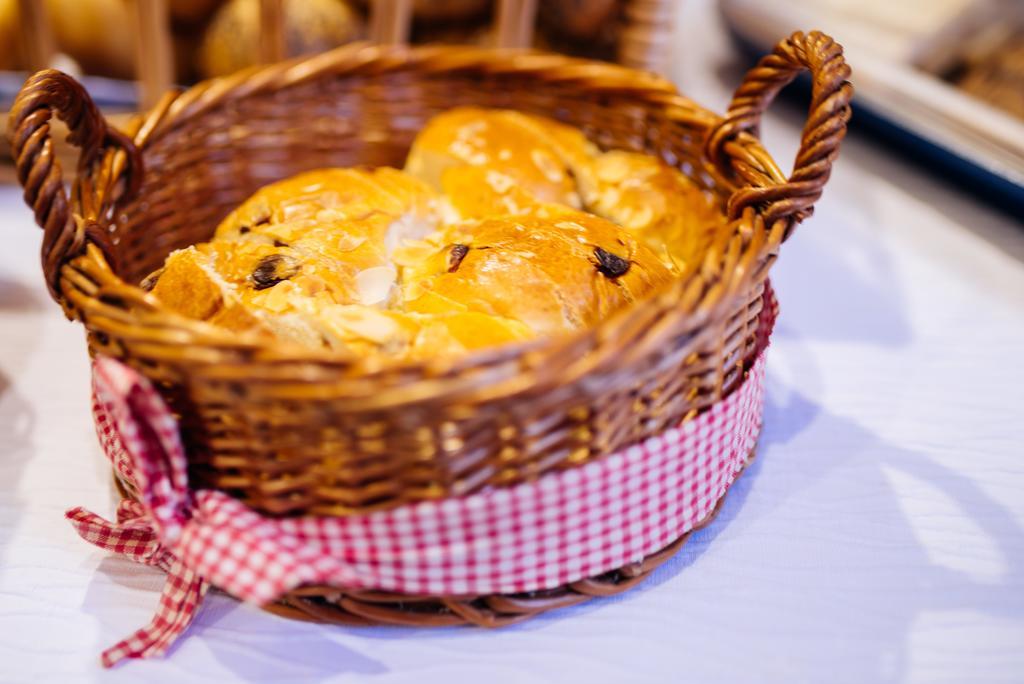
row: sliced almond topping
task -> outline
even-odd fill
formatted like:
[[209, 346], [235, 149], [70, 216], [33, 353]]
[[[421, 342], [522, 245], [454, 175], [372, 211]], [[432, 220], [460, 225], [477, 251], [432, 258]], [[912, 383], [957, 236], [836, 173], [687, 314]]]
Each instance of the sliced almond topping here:
[[500, 194], [505, 194], [514, 187], [515, 181], [507, 175], [494, 170], [487, 170], [485, 174], [485, 182], [496, 192]]
[[616, 184], [624, 180], [628, 175], [630, 171], [629, 165], [621, 154], [611, 153], [607, 153], [600, 156], [595, 165], [595, 171], [600, 181], [612, 184]]
[[554, 183], [562, 182], [565, 178], [565, 173], [563, 169], [559, 164], [555, 157], [544, 150], [536, 148], [531, 151], [531, 158], [535, 165], [548, 180]]
[[336, 306], [324, 311], [323, 319], [325, 324], [336, 331], [343, 338], [362, 338], [378, 344], [383, 344], [393, 341], [401, 335], [402, 330], [398, 323], [387, 315], [372, 307], [357, 306]]
[[294, 285], [289, 281], [284, 281], [265, 291], [266, 293], [261, 302], [262, 306], [268, 310], [280, 313], [290, 308], [290, 295]]
[[422, 240], [436, 229], [434, 222], [413, 214], [404, 214], [390, 224], [384, 238], [384, 246], [388, 255], [392, 255], [397, 248], [404, 242], [410, 240]]
[[339, 222], [345, 220], [347, 217], [346, 213], [337, 209], [331, 208], [325, 208], [317, 212], [315, 217], [318, 222], [327, 223]]
[[561, 221], [556, 224], [557, 228], [568, 231], [580, 232], [582, 233], [586, 232], [586, 228], [580, 224], [576, 222], [572, 221]]
[[355, 279], [359, 300], [363, 305], [374, 306], [386, 303], [397, 279], [397, 271], [393, 266], [387, 265], [368, 268], [357, 273]]

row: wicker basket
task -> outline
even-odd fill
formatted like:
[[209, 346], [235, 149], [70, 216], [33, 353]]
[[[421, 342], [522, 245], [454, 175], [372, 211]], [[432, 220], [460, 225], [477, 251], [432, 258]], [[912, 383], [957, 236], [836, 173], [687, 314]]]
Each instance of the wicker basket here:
[[[846, 129], [851, 91], [840, 45], [815, 31], [789, 37], [747, 75], [723, 118], [680, 96], [668, 82], [623, 67], [544, 54], [437, 47], [415, 48], [351, 45], [318, 56], [260, 67], [169, 95], [122, 133], [108, 127], [78, 83], [57, 71], [42, 71], [28, 80], [11, 113], [8, 132], [26, 198], [44, 232], [42, 258], [47, 285], [68, 316], [85, 324], [90, 352], [119, 358], [154, 381], [179, 417], [194, 486], [223, 489], [268, 516], [343, 515], [511, 485], [601, 457], [692, 417], [737, 387], [758, 348], [757, 330], [767, 275], [782, 243], [818, 200]], [[703, 256], [673, 285], [581, 334], [483, 353], [449, 362], [422, 363], [368, 372], [356, 361], [336, 354], [277, 346], [174, 314], [135, 285], [174, 249], [208, 238], [219, 220], [258, 186], [319, 166], [401, 164], [413, 137], [429, 117], [450, 107], [468, 104], [516, 109], [551, 116], [580, 127], [601, 147], [647, 151], [682, 169], [718, 201], [732, 221], [700, 246]], [[321, 621], [496, 625], [628, 588], [676, 550], [682, 540], [640, 564], [544, 593], [514, 596], [417, 597], [310, 586], [290, 595], [280, 610]], [[814, 79], [810, 113], [792, 175], [787, 179], [755, 138], [760, 115], [781, 88], [805, 69]], [[54, 156], [48, 121], [55, 112], [83, 153], [69, 200]]]

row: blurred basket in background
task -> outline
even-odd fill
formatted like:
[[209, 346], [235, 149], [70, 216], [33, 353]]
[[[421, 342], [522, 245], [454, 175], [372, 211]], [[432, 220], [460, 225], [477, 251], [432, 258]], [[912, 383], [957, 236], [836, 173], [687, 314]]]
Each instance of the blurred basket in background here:
[[[539, 4], [535, 0], [197, 0], [0, 0], [0, 117], [6, 118], [5, 110], [28, 73], [52, 66], [87, 79], [88, 87], [106, 114], [149, 108], [175, 83], [187, 85], [202, 77], [221, 76], [247, 66], [277, 62], [284, 58], [329, 49], [359, 38], [380, 42], [468, 43], [496, 47], [536, 47], [613, 60], [632, 67], [661, 73], [667, 62], [677, 0], [547, 0]], [[11, 164], [6, 142], [0, 139], [0, 164]], [[67, 159], [74, 155], [61, 143], [57, 153]], [[134, 76], [138, 83], [138, 99], [129, 80]], [[1, 179], [14, 180], [8, 167]], [[119, 115], [113, 119], [120, 126], [127, 118]]]

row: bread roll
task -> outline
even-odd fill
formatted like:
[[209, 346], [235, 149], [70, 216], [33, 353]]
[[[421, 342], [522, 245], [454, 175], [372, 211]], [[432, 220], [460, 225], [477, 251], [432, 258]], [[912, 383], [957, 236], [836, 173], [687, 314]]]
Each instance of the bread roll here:
[[[199, 50], [198, 65], [200, 73], [206, 77], [226, 75], [260, 62], [259, 0], [231, 0], [217, 10], [207, 28]], [[293, 56], [324, 51], [360, 38], [364, 33], [363, 19], [343, 0], [285, 0], [284, 5], [286, 56]]]
[[429, 312], [466, 310], [521, 321], [539, 336], [565, 333], [589, 326], [669, 280], [670, 272], [649, 249], [635, 241], [629, 234], [608, 221], [580, 212], [568, 212], [546, 217], [534, 215], [498, 217], [451, 227], [436, 241], [444, 243], [430, 255], [404, 262], [403, 295], [407, 310]]
[[649, 155], [622, 151], [611, 151], [596, 156], [591, 162], [577, 169], [576, 176], [583, 203], [588, 211], [606, 218], [627, 229], [671, 262], [677, 269], [683, 269], [698, 257], [704, 237], [723, 221], [721, 212], [711, 197], [676, 169]]
[[449, 169], [468, 166], [488, 168], [508, 179], [540, 202], [553, 202], [579, 209], [581, 203], [567, 159], [584, 154], [588, 144], [581, 134], [550, 120], [543, 126], [529, 116], [514, 111], [490, 110], [465, 107], [453, 109], [434, 117], [414, 140], [404, 170], [440, 190], [443, 186], [443, 176]]
[[[382, 306], [391, 298], [397, 275], [388, 254], [399, 241], [422, 237], [434, 229], [434, 194], [425, 184], [394, 169], [364, 170], [332, 169], [305, 173], [263, 188], [224, 219], [210, 242], [170, 254], [164, 270], [155, 276], [154, 296], [182, 314], [206, 320], [237, 303], [253, 313], [251, 318], [230, 315], [231, 329], [273, 333], [284, 339], [312, 346], [346, 347], [366, 336], [384, 343], [400, 332], [386, 319], [337, 307]], [[191, 277], [197, 285], [188, 287]]]
[[456, 108], [433, 118], [414, 141], [405, 169], [443, 192], [456, 218], [475, 219], [499, 213], [535, 213], [540, 206], [550, 213], [556, 205], [583, 209], [628, 229], [673, 265], [680, 268], [693, 259], [701, 238], [722, 221], [718, 206], [678, 170], [651, 156], [627, 151], [601, 152], [576, 129], [551, 119], [511, 111]]

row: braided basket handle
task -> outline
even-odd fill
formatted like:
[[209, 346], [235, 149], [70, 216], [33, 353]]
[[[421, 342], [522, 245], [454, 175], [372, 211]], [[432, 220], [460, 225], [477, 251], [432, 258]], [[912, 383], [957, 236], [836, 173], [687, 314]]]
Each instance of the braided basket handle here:
[[[848, 80], [850, 70], [844, 59], [842, 47], [825, 34], [815, 31], [806, 34], [797, 32], [781, 42], [748, 73], [734, 95], [725, 118], [711, 133], [707, 141], [706, 155], [717, 168], [739, 182], [740, 186], [730, 198], [728, 208], [730, 218], [738, 218], [747, 207], [759, 206], [767, 226], [780, 219], [791, 219], [783, 239], [787, 237], [793, 226], [812, 214], [814, 203], [819, 199], [847, 128], [853, 89]], [[800, 146], [791, 176], [787, 180], [767, 155], [754, 153], [737, 138], [742, 132], [758, 136], [761, 116], [782, 88], [805, 69], [812, 76], [812, 99]]]
[[[77, 168], [83, 173], [108, 145], [117, 145], [127, 153], [129, 170], [141, 171], [140, 155], [132, 141], [117, 130], [110, 128], [83, 87], [68, 75], [56, 70], [48, 69], [36, 73], [27, 80], [18, 94], [9, 115], [7, 132], [25, 202], [33, 210], [37, 224], [43, 229], [42, 261], [45, 278], [51, 295], [59, 301], [59, 280], [61, 267], [69, 260], [83, 251], [87, 238], [106, 248], [107, 235], [99, 227], [72, 212], [64, 185], [61, 166], [55, 154], [49, 122], [54, 112], [69, 128], [68, 141], [81, 149]], [[139, 181], [139, 173], [129, 173], [129, 180]]]

